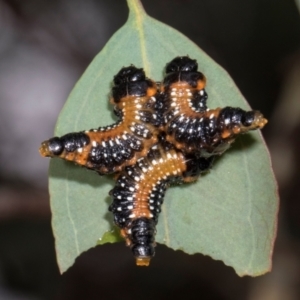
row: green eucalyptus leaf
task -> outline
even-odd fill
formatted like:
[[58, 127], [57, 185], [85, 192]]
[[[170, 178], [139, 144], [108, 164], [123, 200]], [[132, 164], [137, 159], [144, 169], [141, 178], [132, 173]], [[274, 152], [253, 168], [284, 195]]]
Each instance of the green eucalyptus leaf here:
[[[203, 253], [232, 266], [239, 275], [260, 275], [271, 269], [271, 258], [276, 229], [276, 219], [278, 207], [277, 188], [271, 168], [268, 152], [259, 131], [241, 137], [225, 155], [218, 159], [210, 173], [202, 177], [195, 183], [170, 188], [166, 194], [165, 201], [157, 229], [157, 242], [165, 244], [174, 249], [179, 249], [189, 253]], [[126, 24], [116, 32], [103, 49], [95, 58], [77, 83], [70, 95], [59, 117], [56, 127], [55, 134], [59, 136], [67, 133], [113, 124], [112, 108], [108, 101], [113, 76], [124, 66], [132, 64], [145, 69], [147, 75], [157, 81], [162, 80], [164, 65], [178, 55], [188, 55], [198, 61], [200, 71], [206, 75], [209, 100], [208, 104], [210, 108], [228, 106], [249, 108], [246, 102], [227, 73], [198, 47], [179, 32], [157, 21], [146, 14], [138, 0], [128, 0], [130, 11]], [[112, 178], [105, 176], [101, 177], [95, 173], [58, 159], [52, 159], [50, 165], [50, 181], [49, 185], [58, 263], [62, 272], [72, 265], [76, 257], [98, 243], [115, 242], [115, 235], [110, 232], [114, 229], [111, 215], [108, 211], [109, 199], [108, 192], [113, 186]]]

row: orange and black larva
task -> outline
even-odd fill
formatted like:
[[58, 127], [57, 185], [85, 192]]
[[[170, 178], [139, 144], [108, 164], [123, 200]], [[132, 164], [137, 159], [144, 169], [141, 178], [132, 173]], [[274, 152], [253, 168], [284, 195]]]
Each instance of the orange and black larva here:
[[114, 105], [114, 112], [120, 120], [115, 124], [88, 131], [67, 134], [61, 137], [55, 137], [42, 143], [40, 150], [41, 156], [59, 157], [76, 163], [96, 171], [100, 174], [117, 173], [115, 188], [110, 191], [113, 201], [108, 209], [113, 213], [115, 224], [121, 228], [121, 233], [130, 247], [136, 260], [137, 265], [148, 265], [154, 254], [156, 226], [166, 190], [171, 183], [182, 183], [195, 181], [201, 173], [207, 171], [211, 166], [215, 156], [223, 153], [235, 139], [238, 134], [263, 127], [267, 121], [259, 111], [245, 111], [239, 108], [225, 107], [226, 108], [207, 109], [207, 94], [205, 90], [206, 79], [204, 75], [197, 70], [198, 66], [196, 61], [186, 57], [177, 57], [167, 64], [165, 78], [159, 90], [154, 82], [146, 77], [142, 69], [138, 69], [133, 66], [122, 68], [114, 78], [114, 84], [111, 101]]
[[228, 107], [212, 109], [208, 109], [206, 104], [207, 94], [205, 90], [206, 80], [204, 75], [197, 70], [198, 68], [197, 62], [187, 57], [177, 57], [166, 65], [166, 75], [161, 87], [161, 92], [156, 105], [159, 109], [159, 117], [162, 121], [163, 130], [167, 135], [167, 140], [176, 146], [176, 148], [189, 153], [197, 152], [201, 156], [208, 156], [221, 154], [227, 149], [237, 136], [238, 134], [243, 133], [263, 127], [267, 121], [259, 111], [246, 111], [239, 108]]
[[146, 158], [139, 159], [135, 165], [127, 167], [121, 172], [116, 181], [116, 186], [109, 192], [113, 198], [113, 202], [108, 209], [114, 214], [114, 223], [121, 228], [121, 233], [130, 247], [136, 260], [136, 265], [149, 265], [150, 260], [154, 255], [156, 226], [166, 190], [171, 183], [177, 183], [188, 182], [196, 180], [201, 172], [207, 171], [211, 165], [213, 157], [208, 158], [198, 157], [192, 154], [185, 155], [180, 151], [176, 150], [171, 144], [165, 142], [161, 142], [151, 148]]
[[112, 97], [111, 101], [114, 105], [114, 112], [120, 120], [113, 125], [87, 131], [67, 134], [61, 137], [54, 137], [42, 143], [40, 150], [41, 156], [59, 157], [94, 170], [101, 174], [114, 173], [122, 170], [124, 166], [134, 164], [136, 160], [147, 155], [151, 146], [157, 142], [157, 138], [158, 130], [156, 126], [156, 115], [154, 108], [157, 90], [156, 84], [151, 80], [146, 78], [143, 70], [132, 66], [121, 69], [114, 79], [114, 86], [112, 89]]

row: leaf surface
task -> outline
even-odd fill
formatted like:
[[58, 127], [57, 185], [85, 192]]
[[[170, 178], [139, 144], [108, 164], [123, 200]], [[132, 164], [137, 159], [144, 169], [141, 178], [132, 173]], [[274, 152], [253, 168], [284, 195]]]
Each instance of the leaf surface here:
[[[231, 150], [218, 159], [210, 173], [200, 178], [196, 183], [173, 187], [167, 191], [163, 208], [157, 229], [157, 242], [165, 244], [174, 249], [179, 249], [189, 253], [203, 253], [232, 266], [239, 275], [260, 275], [271, 269], [271, 258], [276, 229], [276, 219], [278, 206], [277, 189], [271, 167], [269, 155], [260, 133], [255, 132], [238, 138]], [[128, 0], [130, 11], [126, 24], [116, 32], [103, 49], [95, 58], [77, 83], [70, 95], [59, 117], [55, 132], [57, 136], [72, 132], [113, 124], [112, 108], [108, 102], [112, 79], [121, 67], [132, 64], [145, 69], [147, 75], [157, 81], [162, 80], [164, 65], [176, 56], [188, 55], [198, 61], [199, 69], [207, 78], [208, 106], [212, 108], [227, 106], [250, 108], [227, 73], [198, 47], [179, 32], [146, 15], [140, 3], [136, 0]], [[109, 232], [113, 231], [112, 217], [108, 211], [109, 199], [108, 192], [113, 186], [112, 178], [105, 176], [101, 177], [90, 171], [57, 159], [52, 159], [50, 165], [50, 189], [53, 229], [55, 237], [58, 263], [62, 272], [72, 265], [76, 257], [98, 243], [115, 242], [115, 236]]]

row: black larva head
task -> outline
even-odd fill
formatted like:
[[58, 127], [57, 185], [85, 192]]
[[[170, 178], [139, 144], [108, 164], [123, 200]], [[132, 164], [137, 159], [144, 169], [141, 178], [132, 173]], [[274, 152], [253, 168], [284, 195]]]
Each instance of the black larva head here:
[[112, 89], [112, 94], [114, 103], [118, 103], [123, 97], [130, 96], [134, 96], [141, 97], [146, 95], [149, 87], [154, 87], [154, 82], [147, 78], [143, 69], [139, 69], [133, 66], [131, 66], [122, 68], [119, 72], [114, 78], [114, 86]]
[[60, 155], [64, 150], [64, 145], [60, 138], [56, 137], [55, 137], [43, 142], [40, 147], [39, 150], [40, 154], [45, 157], [51, 157]]
[[183, 56], [181, 57], [177, 57], [170, 62], [166, 65], [166, 72], [167, 74], [175, 72], [196, 72], [198, 68], [198, 66], [197, 61], [192, 59], [187, 56]]
[[49, 139], [48, 144], [49, 152], [53, 154], [54, 155], [59, 155], [63, 152], [64, 148], [64, 146], [60, 138], [56, 137]]
[[145, 76], [143, 69], [139, 69], [132, 65], [128, 67], [123, 67], [118, 73], [118, 74], [114, 76], [114, 84], [117, 86], [121, 84], [132, 82], [144, 81], [146, 77]]
[[[197, 61], [192, 59], [187, 56], [177, 57], [170, 62], [166, 66], [166, 75], [163, 82], [166, 90], [174, 83], [181, 82], [185, 82], [189, 84], [193, 88], [198, 88], [202, 89], [205, 85], [205, 77], [202, 73], [198, 71], [198, 66]], [[200, 85], [199, 87], [199, 83], [201, 83]]]
[[242, 115], [241, 120], [242, 124], [247, 127], [252, 125], [255, 119], [255, 111], [249, 111], [247, 112], [246, 112]]

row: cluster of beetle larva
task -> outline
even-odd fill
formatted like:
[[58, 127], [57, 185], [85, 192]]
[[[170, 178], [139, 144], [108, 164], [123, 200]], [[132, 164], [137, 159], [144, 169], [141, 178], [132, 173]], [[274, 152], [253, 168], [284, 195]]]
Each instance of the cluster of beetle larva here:
[[208, 109], [206, 104], [207, 94], [205, 90], [206, 78], [198, 69], [197, 61], [185, 56], [176, 58], [166, 65], [164, 81], [159, 84], [146, 77], [144, 71], [132, 65], [121, 69], [114, 79], [111, 102], [114, 106], [114, 111], [119, 120], [113, 125], [76, 133], [70, 133], [60, 137], [54, 137], [42, 143], [40, 150], [41, 156], [58, 157], [70, 161], [102, 174], [117, 173], [115, 187], [110, 191], [113, 201], [108, 209], [113, 213], [115, 224], [120, 227], [122, 235], [131, 249], [138, 265], [148, 265], [154, 254], [156, 226], [166, 190], [171, 183], [181, 183], [195, 181], [201, 173], [207, 171], [211, 166], [215, 156], [220, 155], [226, 150], [239, 134], [264, 127], [267, 121], [259, 111], [247, 111], [231, 107]]

